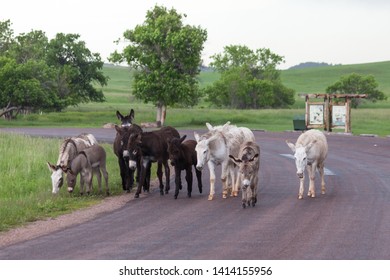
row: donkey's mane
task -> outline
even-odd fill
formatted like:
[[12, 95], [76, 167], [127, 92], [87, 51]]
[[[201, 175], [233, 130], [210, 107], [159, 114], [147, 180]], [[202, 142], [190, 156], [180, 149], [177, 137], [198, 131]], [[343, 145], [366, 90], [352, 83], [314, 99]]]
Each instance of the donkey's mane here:
[[66, 138], [63, 142], [60, 147], [60, 154], [63, 154], [65, 151], [69, 143], [73, 145], [74, 145], [74, 146], [76, 150], [76, 154], [78, 151], [77, 146], [75, 142], [72, 138]]

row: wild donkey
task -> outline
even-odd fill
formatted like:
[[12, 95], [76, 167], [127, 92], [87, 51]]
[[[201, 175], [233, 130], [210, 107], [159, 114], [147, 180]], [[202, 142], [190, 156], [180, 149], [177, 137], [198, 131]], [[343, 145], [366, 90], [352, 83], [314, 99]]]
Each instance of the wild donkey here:
[[[129, 152], [127, 149], [127, 143], [132, 133], [142, 133], [142, 128], [139, 126], [133, 123], [134, 117], [134, 111], [135, 110], [131, 109], [128, 115], [124, 116], [118, 111], [116, 111], [116, 116], [121, 122], [121, 126], [115, 126], [116, 134], [113, 147], [115, 155], [118, 157], [118, 161], [120, 173], [122, 180], [122, 187], [125, 192], [130, 192], [133, 186], [134, 182], [134, 169], [129, 167], [129, 159], [130, 157]], [[137, 181], [140, 178], [138, 169], [136, 177]], [[137, 160], [137, 165], [140, 166], [140, 159]]]
[[150, 132], [134, 133], [129, 137], [127, 149], [129, 153], [130, 160], [129, 161], [129, 167], [135, 169], [137, 166], [135, 158], [141, 158], [140, 178], [138, 184], [137, 190], [135, 194], [135, 198], [138, 198], [141, 191], [141, 187], [147, 175], [147, 171], [150, 167], [152, 162], [158, 162], [157, 173], [160, 185], [160, 194], [164, 195], [164, 186], [162, 180], [163, 171], [162, 170], [162, 165], [164, 165], [166, 182], [165, 193], [168, 194], [170, 187], [170, 171], [168, 163], [169, 156], [168, 153], [168, 144], [169, 140], [175, 137], [180, 138], [178, 131], [172, 127], [168, 126], [162, 128], [159, 130]]
[[313, 129], [305, 132], [299, 136], [297, 140], [295, 145], [286, 140], [287, 144], [294, 153], [295, 160], [297, 171], [297, 175], [300, 179], [300, 183], [298, 199], [302, 199], [304, 190], [304, 172], [306, 167], [310, 180], [310, 184], [308, 194], [308, 196], [314, 198], [315, 196], [315, 173], [317, 168], [319, 172], [321, 177], [321, 193], [325, 195], [324, 167], [324, 162], [327, 156], [328, 148], [327, 141], [325, 135], [321, 131]]
[[92, 191], [92, 185], [93, 171], [97, 176], [100, 193], [102, 191], [101, 184], [101, 176], [100, 169], [102, 172], [105, 180], [106, 194], [109, 195], [108, 178], [108, 174], [106, 170], [106, 153], [103, 147], [98, 145], [94, 145], [87, 148], [80, 152], [72, 161], [70, 165], [64, 172], [66, 172], [67, 176], [68, 192], [72, 193], [74, 189], [76, 182], [77, 176], [80, 172], [80, 193], [83, 194], [84, 192], [84, 183], [86, 182], [88, 187], [87, 190], [87, 195]]
[[242, 145], [239, 154], [239, 158], [235, 158], [232, 154], [228, 156], [239, 166], [238, 179], [241, 185], [242, 189], [242, 207], [244, 208], [251, 205], [254, 207], [257, 201], [257, 191], [258, 187], [260, 162], [259, 158], [260, 156], [260, 147], [254, 142], [249, 141]]
[[197, 155], [195, 149], [197, 142], [194, 140], [188, 140], [184, 141], [187, 135], [185, 135], [179, 139], [175, 138], [171, 139], [168, 143], [168, 149], [169, 157], [171, 164], [175, 169], [175, 182], [176, 186], [174, 198], [177, 199], [180, 189], [182, 189], [181, 174], [181, 170], [186, 170], [187, 193], [188, 197], [191, 197], [193, 176], [192, 175], [192, 166], [194, 166], [196, 174], [198, 185], [199, 192], [202, 193], [201, 171], [196, 169], [197, 159]]
[[84, 133], [75, 137], [67, 138], [61, 143], [60, 150], [58, 159], [56, 165], [50, 164], [52, 163], [46, 162], [48, 167], [51, 172], [52, 188], [52, 193], [57, 194], [62, 186], [63, 182], [63, 170], [66, 170], [70, 163], [78, 154], [81, 151], [87, 147], [98, 143], [95, 137], [91, 134]]

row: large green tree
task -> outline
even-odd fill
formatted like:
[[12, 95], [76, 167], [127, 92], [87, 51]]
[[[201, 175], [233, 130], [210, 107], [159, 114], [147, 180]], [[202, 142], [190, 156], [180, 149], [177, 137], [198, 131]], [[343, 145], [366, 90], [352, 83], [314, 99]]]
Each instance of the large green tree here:
[[105, 100], [102, 90], [97, 90], [91, 83], [96, 83], [102, 86], [107, 85], [107, 78], [102, 73], [103, 63], [98, 54], [91, 53], [77, 34], [58, 34], [50, 41], [43, 31], [33, 31], [15, 36], [9, 20], [0, 23], [0, 106], [1, 110], [0, 114], [12, 118], [13, 113], [23, 109], [28, 111], [41, 110], [49, 111], [56, 110], [61, 110], [71, 105], [76, 105], [82, 102], [96, 101], [101, 102]]
[[183, 24], [183, 18], [187, 16], [180, 14], [173, 8], [169, 10], [165, 7], [156, 5], [152, 10], [147, 11], [146, 18], [143, 24], [138, 25], [132, 30], [125, 31], [123, 36], [130, 44], [124, 48], [123, 53], [114, 52], [111, 56], [110, 60], [114, 62], [121, 62], [126, 61], [136, 72], [133, 85], [133, 94], [138, 98], [146, 102], [153, 102], [157, 107], [157, 122], [163, 125], [165, 120], [166, 111], [166, 107], [179, 103], [189, 106], [194, 105], [198, 102], [200, 95], [198, 88], [198, 82], [196, 78], [200, 71], [201, 59], [201, 53], [203, 49], [203, 45], [207, 38], [207, 31], [199, 27]]
[[[366, 94], [368, 95], [367, 99], [373, 102], [375, 102], [379, 100], [383, 100], [387, 99], [384, 93], [378, 89], [378, 84], [373, 75], [369, 75], [365, 76], [355, 73], [343, 76], [335, 83], [327, 88], [325, 92], [336, 94], [336, 93], [345, 94]], [[357, 108], [363, 100], [355, 97], [352, 101], [352, 107]]]
[[225, 46], [223, 53], [217, 54], [211, 57], [213, 61], [210, 65], [222, 74], [220, 79], [204, 90], [208, 101], [219, 107], [226, 107], [243, 109], [248, 108], [254, 109], [261, 108], [269, 108], [282, 107], [293, 104], [295, 102], [293, 90], [285, 87], [281, 82], [280, 76], [280, 72], [276, 67], [283, 61], [283, 57], [273, 53], [268, 49], [258, 49], [254, 51], [245, 46], [237, 45]]

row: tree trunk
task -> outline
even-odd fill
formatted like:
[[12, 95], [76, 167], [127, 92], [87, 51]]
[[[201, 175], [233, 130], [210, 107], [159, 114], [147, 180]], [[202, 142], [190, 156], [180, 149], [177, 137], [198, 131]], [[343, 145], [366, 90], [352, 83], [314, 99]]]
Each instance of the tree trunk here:
[[166, 116], [166, 106], [164, 104], [160, 103], [157, 106], [157, 113], [156, 122], [158, 127], [162, 127], [164, 125]]

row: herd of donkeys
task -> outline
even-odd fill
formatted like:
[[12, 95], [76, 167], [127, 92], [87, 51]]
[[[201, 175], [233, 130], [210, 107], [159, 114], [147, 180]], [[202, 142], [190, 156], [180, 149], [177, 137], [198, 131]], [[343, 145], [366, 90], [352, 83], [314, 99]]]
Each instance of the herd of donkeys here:
[[[199, 192], [202, 193], [202, 168], [207, 165], [210, 172], [210, 191], [208, 199], [213, 200], [215, 193], [215, 167], [221, 164], [222, 197], [226, 198], [229, 194], [236, 197], [241, 189], [242, 196], [242, 207], [255, 206], [257, 199], [257, 192], [259, 180], [260, 158], [260, 148], [252, 131], [245, 127], [238, 127], [227, 122], [223, 125], [216, 126], [206, 123], [208, 131], [201, 135], [194, 132], [195, 140], [186, 139], [186, 135], [181, 136], [175, 128], [168, 126], [152, 131], [144, 131], [141, 127], [133, 123], [135, 110], [131, 109], [129, 114], [124, 116], [118, 110], [116, 114], [122, 125], [115, 125], [116, 135], [113, 145], [113, 149], [118, 161], [123, 191], [130, 192], [134, 184], [136, 184], [135, 198], [139, 197], [141, 191], [149, 192], [152, 163], [157, 163], [157, 174], [161, 196], [168, 193], [170, 189], [170, 164], [175, 170], [175, 187], [174, 198], [177, 198], [182, 187], [181, 171], [185, 170], [185, 177], [187, 185], [187, 196], [191, 198], [193, 175], [192, 169], [194, 166]], [[92, 177], [96, 175], [100, 192], [102, 191], [101, 176], [103, 174], [107, 196], [109, 194], [108, 175], [106, 168], [106, 153], [104, 149], [92, 134], [82, 134], [77, 136], [64, 139], [60, 147], [59, 156], [56, 164], [46, 163], [51, 171], [52, 187], [52, 193], [58, 193], [63, 183], [65, 173], [68, 192], [74, 192], [77, 176], [80, 175], [80, 193], [90, 193], [92, 189]], [[317, 130], [310, 130], [300, 135], [296, 144], [287, 143], [294, 153], [297, 169], [297, 174], [300, 179], [299, 199], [303, 198], [304, 171], [306, 167], [310, 179], [309, 196], [315, 197], [314, 180], [314, 175], [317, 168], [320, 172], [322, 179], [321, 191], [325, 194], [325, 184], [323, 178], [324, 163], [327, 153], [327, 146], [326, 139], [323, 133]], [[163, 166], [165, 175], [165, 189], [163, 181]]]

